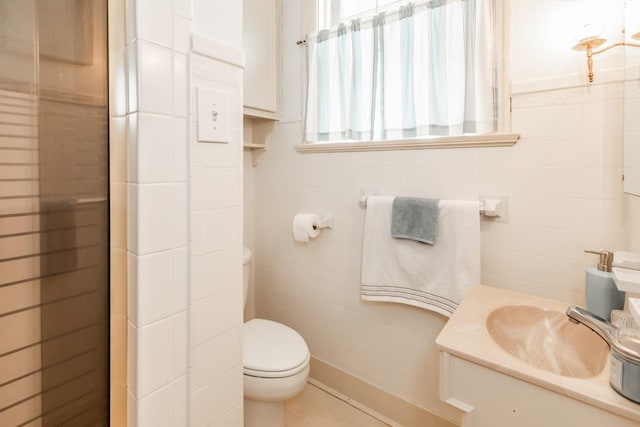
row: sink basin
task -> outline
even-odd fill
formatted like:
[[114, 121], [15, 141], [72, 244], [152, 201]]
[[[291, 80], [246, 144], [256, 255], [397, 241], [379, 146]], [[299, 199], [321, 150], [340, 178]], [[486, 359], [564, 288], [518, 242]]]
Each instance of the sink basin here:
[[564, 313], [533, 306], [519, 305], [510, 305], [495, 309], [488, 316], [486, 326], [491, 337], [500, 347], [516, 358], [532, 366], [567, 377], [588, 378], [596, 376], [604, 369], [610, 349], [603, 340], [586, 327], [569, 322]]

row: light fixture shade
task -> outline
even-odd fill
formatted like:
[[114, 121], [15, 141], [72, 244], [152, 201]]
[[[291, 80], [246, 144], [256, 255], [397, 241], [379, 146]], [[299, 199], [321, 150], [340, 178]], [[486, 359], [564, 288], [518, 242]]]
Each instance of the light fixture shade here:
[[578, 20], [580, 27], [578, 37], [581, 42], [590, 39], [596, 39], [603, 33], [604, 26], [602, 6], [602, 2], [598, 0], [583, 0], [578, 10]]
[[627, 0], [625, 7], [625, 29], [626, 33], [630, 39], [640, 40], [640, 0]]

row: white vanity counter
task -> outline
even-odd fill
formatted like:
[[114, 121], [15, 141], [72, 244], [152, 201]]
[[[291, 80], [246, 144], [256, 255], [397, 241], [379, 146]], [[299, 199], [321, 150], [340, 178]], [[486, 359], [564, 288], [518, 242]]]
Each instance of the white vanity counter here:
[[487, 319], [494, 310], [507, 306], [531, 306], [564, 313], [568, 304], [529, 295], [486, 286], [477, 286], [470, 291], [435, 341], [441, 353], [441, 399], [465, 412], [463, 426], [557, 425], [608, 426], [640, 426], [640, 405], [618, 395], [609, 385], [609, 358], [607, 354], [603, 370], [595, 376], [588, 378], [577, 378], [559, 375], [530, 365], [509, 354], [494, 341], [487, 328]]

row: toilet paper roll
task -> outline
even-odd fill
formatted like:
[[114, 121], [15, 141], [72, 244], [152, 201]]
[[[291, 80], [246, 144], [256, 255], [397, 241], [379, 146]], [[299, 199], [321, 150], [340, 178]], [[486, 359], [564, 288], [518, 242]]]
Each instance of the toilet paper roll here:
[[308, 242], [309, 238], [313, 238], [317, 237], [320, 233], [320, 228], [314, 227], [314, 224], [319, 220], [319, 216], [315, 214], [309, 213], [299, 213], [295, 215], [293, 222], [293, 234], [294, 240], [302, 242]]

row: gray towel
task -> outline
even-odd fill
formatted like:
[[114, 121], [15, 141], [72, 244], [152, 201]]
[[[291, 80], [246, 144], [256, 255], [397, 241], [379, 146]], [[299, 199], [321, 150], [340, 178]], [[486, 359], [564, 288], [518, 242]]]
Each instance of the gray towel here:
[[414, 198], [410, 197], [395, 197], [393, 201], [391, 227], [392, 238], [409, 239], [428, 244], [434, 244], [437, 234], [437, 222], [439, 210], [439, 199]]

